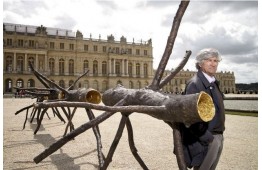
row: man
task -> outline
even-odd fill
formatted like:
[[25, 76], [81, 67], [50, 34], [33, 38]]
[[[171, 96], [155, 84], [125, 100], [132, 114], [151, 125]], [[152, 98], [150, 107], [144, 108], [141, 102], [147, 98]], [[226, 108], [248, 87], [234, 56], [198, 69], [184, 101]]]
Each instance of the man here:
[[219, 88], [218, 82], [214, 76], [217, 70], [218, 65], [221, 60], [221, 56], [217, 50], [212, 48], [207, 48], [209, 49], [204, 49], [199, 52], [196, 57], [196, 67], [198, 70], [197, 74], [188, 81], [185, 91], [185, 94], [189, 94], [198, 93], [201, 91], [208, 93], [212, 98], [214, 103], [215, 109], [215, 115], [213, 119], [209, 122], [202, 122], [194, 124], [189, 127], [182, 125], [181, 130], [182, 137], [183, 141], [185, 159], [187, 163], [188, 167], [194, 167], [194, 170], [214, 170], [218, 163], [223, 147], [223, 133], [225, 129], [225, 115], [224, 110], [223, 95]]

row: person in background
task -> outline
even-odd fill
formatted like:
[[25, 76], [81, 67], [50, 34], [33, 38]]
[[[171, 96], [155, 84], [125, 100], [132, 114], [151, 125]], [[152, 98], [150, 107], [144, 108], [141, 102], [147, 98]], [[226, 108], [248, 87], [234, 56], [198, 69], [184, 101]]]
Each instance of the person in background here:
[[219, 84], [215, 77], [218, 65], [221, 60], [221, 57], [217, 49], [212, 48], [207, 48], [202, 50], [197, 54], [196, 59], [196, 67], [198, 70], [197, 74], [192, 77], [187, 83], [185, 90], [185, 94], [191, 94], [198, 93], [203, 91], [209, 94], [212, 98], [214, 103], [215, 111], [215, 115], [213, 119], [209, 122], [202, 122], [194, 124], [189, 127], [185, 127], [185, 125], [182, 125], [181, 130], [182, 141], [184, 149], [184, 154], [187, 165], [190, 168], [194, 167], [194, 170], [212, 170], [216, 169], [223, 147], [223, 133], [225, 130], [225, 114], [224, 110], [223, 95], [219, 88]]

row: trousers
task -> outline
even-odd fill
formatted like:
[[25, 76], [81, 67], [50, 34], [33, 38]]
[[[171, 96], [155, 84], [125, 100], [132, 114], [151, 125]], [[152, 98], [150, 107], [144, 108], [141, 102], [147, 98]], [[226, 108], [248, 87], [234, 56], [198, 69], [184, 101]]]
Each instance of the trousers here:
[[221, 155], [223, 149], [223, 145], [224, 139], [223, 134], [217, 134], [212, 136], [214, 136], [214, 137], [213, 141], [209, 144], [208, 149], [207, 155], [205, 157], [203, 161], [200, 166], [196, 167], [194, 167], [194, 170], [215, 170]]

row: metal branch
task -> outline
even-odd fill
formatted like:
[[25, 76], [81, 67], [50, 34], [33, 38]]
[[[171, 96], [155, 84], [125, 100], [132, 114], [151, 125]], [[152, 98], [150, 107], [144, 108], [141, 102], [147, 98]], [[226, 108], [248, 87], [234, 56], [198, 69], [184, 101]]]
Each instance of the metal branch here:
[[112, 112], [137, 112], [146, 113], [159, 112], [163, 112], [167, 111], [165, 107], [166, 106], [145, 106], [141, 105], [129, 106], [115, 106], [113, 107], [100, 105], [96, 104], [80, 102], [71, 102], [63, 101], [60, 101], [56, 102], [40, 102], [34, 103], [34, 107], [36, 108], [40, 108], [59, 107], [73, 107], [86, 108], [100, 110]]
[[84, 76], [90, 71], [88, 69], [86, 72], [77, 78], [74, 82], [67, 90], [72, 90], [79, 79], [80, 79]]
[[[40, 154], [34, 158], [34, 162], [37, 163], [41, 162], [44, 159], [56, 151], [68, 142], [77, 136], [89, 129], [95, 126], [112, 116], [115, 112], [104, 112], [104, 113], [84, 124], [79, 127], [65, 136], [60, 139], [54, 143], [48, 148]], [[115, 106], [121, 105], [125, 105], [125, 103], [124, 99], [115, 104], [117, 105]]]
[[47, 88], [51, 88], [50, 87], [47, 83], [43, 81], [42, 76], [43, 78], [43, 75], [36, 71], [32, 65], [32, 64], [30, 61], [29, 64], [30, 69], [32, 69], [34, 74], [35, 74], [36, 78]]
[[153, 90], [158, 90], [159, 88], [159, 84], [165, 70], [166, 65], [172, 52], [173, 47], [181, 21], [185, 11], [189, 3], [189, 1], [181, 1], [181, 2], [178, 9], [173, 21], [173, 23], [170, 34], [168, 38], [165, 50], [163, 55], [156, 72], [152, 82], [148, 87]]
[[186, 64], [192, 52], [190, 51], [186, 51], [186, 54], [183, 59], [180, 63], [175, 69], [171, 71], [171, 73], [167, 76], [160, 82], [159, 87], [160, 89], [164, 86], [175, 77], [176, 74], [179, 73], [180, 70], [183, 69], [183, 68]]
[[[47, 88], [48, 88], [50, 87], [44, 82], [44, 81], [48, 82], [48, 83], [53, 85], [55, 87], [63, 92], [63, 93], [68, 94], [68, 92], [63, 88], [56, 84], [52, 81], [47, 78], [43, 75], [36, 71], [33, 67], [31, 63], [29, 63], [30, 68], [34, 71], [34, 73], [39, 80], [40, 80], [42, 84], [45, 84], [45, 86], [48, 86]], [[44, 79], [42, 80], [39, 79]]]

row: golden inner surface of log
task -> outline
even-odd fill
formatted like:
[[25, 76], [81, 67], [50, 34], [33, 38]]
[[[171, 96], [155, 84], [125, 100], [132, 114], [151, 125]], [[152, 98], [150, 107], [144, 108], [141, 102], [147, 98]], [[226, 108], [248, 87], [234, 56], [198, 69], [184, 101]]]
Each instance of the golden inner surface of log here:
[[101, 95], [98, 91], [90, 89], [87, 93], [86, 96], [86, 101], [90, 103], [97, 104], [99, 104], [100, 103], [102, 99]]
[[59, 99], [64, 99], [65, 98], [65, 94], [61, 91], [60, 93], [59, 91], [58, 98]]
[[203, 121], [207, 122], [212, 120], [215, 114], [215, 109], [213, 101], [210, 95], [204, 92], [200, 92], [200, 94], [198, 100], [197, 107], [198, 109], [198, 113], [200, 117]]

